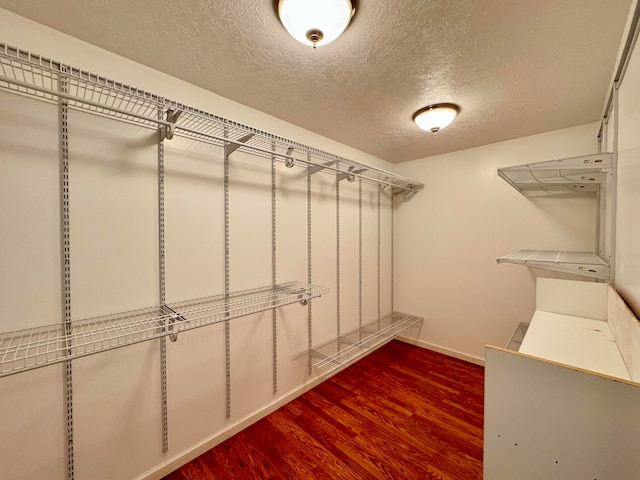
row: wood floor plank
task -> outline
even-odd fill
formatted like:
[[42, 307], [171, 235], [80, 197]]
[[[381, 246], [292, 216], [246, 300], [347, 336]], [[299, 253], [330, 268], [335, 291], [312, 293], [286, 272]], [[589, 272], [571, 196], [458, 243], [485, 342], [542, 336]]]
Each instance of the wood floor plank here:
[[169, 475], [165, 480], [274, 479], [352, 480], [371, 479], [415, 480], [419, 479], [464, 480], [482, 479], [483, 429], [483, 394], [484, 368], [398, 341], [392, 341], [343, 371]]

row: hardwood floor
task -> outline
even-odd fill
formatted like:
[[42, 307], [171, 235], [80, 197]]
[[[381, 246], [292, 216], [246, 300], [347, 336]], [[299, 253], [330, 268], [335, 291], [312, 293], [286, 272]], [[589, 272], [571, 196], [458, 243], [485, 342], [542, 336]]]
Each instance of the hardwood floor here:
[[397, 341], [392, 341], [340, 373], [167, 476], [165, 480], [238, 479], [320, 479], [324, 480], [349, 479], [443, 479], [470, 480], [482, 478], [484, 368]]

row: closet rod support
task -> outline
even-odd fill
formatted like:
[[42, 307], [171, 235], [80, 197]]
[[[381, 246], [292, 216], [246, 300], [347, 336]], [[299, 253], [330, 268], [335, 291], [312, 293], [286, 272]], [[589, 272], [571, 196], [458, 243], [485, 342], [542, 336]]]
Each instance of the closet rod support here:
[[167, 124], [160, 126], [160, 140], [162, 141], [166, 139], [169, 140], [173, 139], [175, 131], [175, 125], [178, 119], [183, 112], [170, 109], [166, 112], [166, 118]]
[[355, 166], [350, 166], [347, 172], [339, 173], [337, 175], [338, 181], [343, 181], [341, 180], [347, 179], [348, 182], [354, 182], [356, 178], [356, 175], [359, 175], [367, 170], [368, 169], [364, 168], [356, 169]]
[[294, 147], [288, 147], [285, 158], [285, 165], [287, 168], [291, 168], [295, 165], [295, 161], [292, 156], [293, 150], [294, 152]]

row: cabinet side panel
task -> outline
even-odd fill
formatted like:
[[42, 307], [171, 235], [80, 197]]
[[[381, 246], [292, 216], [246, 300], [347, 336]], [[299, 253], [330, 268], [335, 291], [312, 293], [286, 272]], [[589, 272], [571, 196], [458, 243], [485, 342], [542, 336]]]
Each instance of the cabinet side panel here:
[[485, 381], [484, 478], [490, 480], [576, 479], [581, 478], [597, 479], [612, 478], [628, 480], [635, 479], [640, 468], [640, 444], [636, 440], [640, 434], [640, 385], [625, 383], [504, 350], [487, 347]]
[[613, 335], [624, 361], [630, 376], [633, 381], [640, 382], [640, 323], [621, 298], [613, 288], [609, 288], [609, 310], [608, 321]]
[[618, 134], [618, 165], [615, 245], [615, 261], [616, 271], [615, 286], [636, 315], [640, 314], [640, 223], [637, 218], [640, 206], [640, 137], [637, 132], [640, 127], [640, 48], [636, 47], [630, 61], [622, 84], [619, 91]]

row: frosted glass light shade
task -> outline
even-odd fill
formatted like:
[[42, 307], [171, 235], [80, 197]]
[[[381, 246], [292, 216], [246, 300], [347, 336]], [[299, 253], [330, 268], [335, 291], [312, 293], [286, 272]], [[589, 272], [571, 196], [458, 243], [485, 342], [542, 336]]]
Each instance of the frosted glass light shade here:
[[314, 46], [326, 45], [334, 40], [347, 28], [354, 13], [353, 5], [351, 0], [279, 0], [278, 13], [281, 21], [285, 28], [295, 39], [304, 44]]
[[459, 106], [452, 104], [438, 104], [436, 105], [431, 105], [420, 110], [415, 113], [413, 118], [418, 127], [426, 131], [429, 131], [435, 134], [440, 130], [448, 126], [455, 118], [459, 111]]

